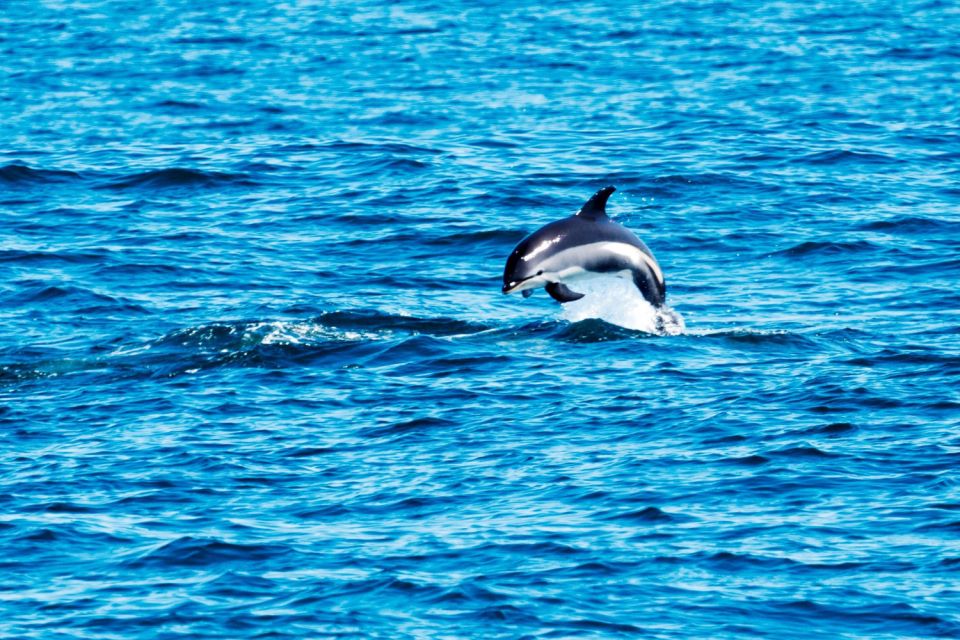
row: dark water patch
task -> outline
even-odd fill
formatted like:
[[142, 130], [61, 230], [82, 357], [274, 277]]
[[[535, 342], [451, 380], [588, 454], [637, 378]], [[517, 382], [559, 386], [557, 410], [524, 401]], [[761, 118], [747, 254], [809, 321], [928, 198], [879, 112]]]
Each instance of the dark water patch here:
[[133, 569], [177, 567], [203, 567], [234, 563], [246, 564], [266, 561], [283, 557], [291, 551], [286, 545], [274, 544], [236, 544], [213, 538], [199, 538], [188, 536], [183, 536], [149, 551], [136, 558], [122, 562], [122, 566], [127, 569]]
[[951, 411], [960, 409], [960, 401], [941, 400], [926, 405], [929, 409], [941, 411]]
[[835, 458], [839, 456], [829, 453], [811, 445], [803, 445], [790, 447], [770, 452], [770, 456], [802, 460], [807, 459], [811, 460]]
[[119, 316], [140, 315], [150, 315], [155, 312], [141, 305], [133, 303], [127, 303], [111, 302], [107, 304], [99, 304], [78, 306], [75, 310], [75, 313], [82, 316], [88, 315], [92, 315], [115, 318]]
[[444, 246], [471, 247], [488, 245], [498, 247], [510, 248], [526, 236], [528, 232], [520, 230], [492, 229], [488, 230], [468, 231], [455, 233], [438, 237], [428, 237], [421, 240], [422, 244], [430, 246]]
[[23, 509], [28, 512], [39, 511], [50, 513], [71, 513], [75, 514], [92, 513], [98, 510], [96, 508], [69, 502], [62, 502], [58, 501], [56, 502], [37, 504], [26, 506]]
[[226, 35], [222, 36], [206, 36], [184, 37], [174, 38], [169, 41], [174, 44], [198, 44], [221, 45], [244, 45], [250, 42], [248, 38], [238, 35]]
[[725, 459], [725, 461], [731, 464], [749, 467], [758, 467], [769, 463], [770, 459], [769, 457], [757, 454], [752, 454], [752, 455], [729, 458]]
[[924, 46], [915, 48], [909, 47], [896, 46], [888, 49], [880, 56], [881, 58], [888, 57], [918, 61], [948, 58], [960, 58], [960, 47], [952, 46], [943, 47], [931, 46]]
[[346, 31], [338, 29], [332, 29], [324, 35], [337, 36], [347, 36], [361, 38], [374, 38], [394, 36], [427, 35], [438, 33], [444, 30], [440, 27], [425, 27], [420, 27], [398, 28], [394, 29], [386, 28], [371, 30]]
[[322, 456], [336, 452], [338, 449], [334, 447], [302, 447], [284, 454], [287, 457], [300, 458]]
[[147, 374], [152, 378], [172, 378], [225, 368], [253, 368], [280, 371], [292, 368], [332, 366], [341, 368], [356, 364], [376, 354], [379, 350], [367, 343], [343, 342], [332, 341], [327, 343], [297, 344], [262, 344], [242, 345], [232, 349], [222, 349], [216, 353], [198, 353], [189, 351], [138, 356], [137, 361], [125, 367], [119, 363], [112, 366], [118, 375], [131, 366], [136, 367], [127, 375], [135, 377]]
[[845, 361], [846, 364], [862, 367], [870, 367], [885, 366], [897, 368], [901, 365], [916, 365], [939, 368], [945, 373], [955, 373], [960, 372], [960, 356], [954, 353], [929, 350], [918, 351], [911, 349], [896, 350], [890, 349], [885, 349], [880, 352], [850, 359]]
[[858, 164], [883, 166], [900, 164], [906, 161], [896, 157], [880, 153], [839, 149], [832, 149], [812, 153], [792, 160], [790, 163], [810, 165], [854, 165]]
[[440, 111], [418, 111], [396, 110], [369, 116], [356, 118], [350, 121], [356, 125], [374, 127], [380, 126], [385, 127], [402, 127], [417, 128], [435, 126], [439, 122], [446, 122], [450, 119]]
[[197, 271], [188, 269], [178, 264], [164, 263], [143, 263], [126, 261], [100, 265], [96, 270], [96, 274], [109, 277], [124, 276], [141, 277], [153, 275], [184, 277], [188, 275], [197, 276]]
[[[522, 215], [523, 210], [537, 210], [546, 204], [544, 198], [532, 192], [527, 188], [506, 186], [497, 188], [488, 192], [471, 195], [470, 200], [478, 210], [487, 210], [491, 209], [509, 211], [508, 215], [504, 216], [504, 222], [513, 223], [526, 221], [526, 216]], [[578, 205], [571, 205], [574, 212]], [[528, 233], [534, 229], [529, 228], [524, 233]], [[564, 212], [569, 214], [570, 210]]]
[[359, 430], [358, 435], [364, 438], [378, 438], [422, 434], [428, 431], [438, 429], [453, 429], [457, 426], [449, 420], [431, 417], [423, 417], [389, 424], [366, 428]]
[[798, 563], [790, 558], [762, 556], [746, 553], [737, 553], [726, 551], [712, 553], [702, 552], [696, 554], [690, 559], [695, 559], [698, 564], [702, 564], [717, 570], [725, 572], [734, 571], [732, 572], [761, 568], [766, 570], [787, 569], [795, 567]]
[[960, 274], [960, 258], [950, 257], [946, 259], [939, 259], [946, 256], [938, 256], [938, 259], [933, 260], [927, 261], [914, 260], [910, 262], [898, 264], [897, 271], [902, 274], [909, 276], [922, 276], [925, 278], [949, 276]]
[[518, 558], [539, 557], [547, 558], [552, 557], [565, 558], [575, 556], [585, 555], [589, 553], [583, 549], [557, 542], [549, 541], [538, 541], [536, 542], [509, 542], [489, 543], [470, 549], [471, 555], [478, 553], [500, 558], [513, 556]]
[[44, 264], [49, 263], [86, 264], [102, 262], [108, 254], [102, 252], [80, 252], [59, 250], [53, 251], [6, 249], [0, 251], [0, 263]]
[[244, 174], [253, 175], [264, 173], [281, 173], [298, 169], [298, 167], [293, 167], [283, 164], [276, 164], [264, 162], [247, 162], [237, 166]]
[[640, 627], [628, 623], [597, 619], [578, 619], [576, 620], [553, 620], [548, 622], [546, 626], [561, 629], [568, 629], [593, 633], [611, 634], [618, 635], [626, 634], [625, 637], [634, 637], [648, 633], [648, 631]]
[[[306, 323], [258, 322], [241, 322], [206, 325], [177, 330], [146, 343], [113, 345], [97, 349], [94, 357], [84, 354], [68, 355], [52, 358], [47, 354], [39, 353], [32, 357], [22, 356], [25, 361], [0, 365], [0, 382], [19, 382], [80, 372], [98, 372], [112, 379], [169, 378], [227, 367], [248, 367], [270, 369], [283, 369], [295, 367], [335, 365], [341, 366], [374, 356], [384, 348], [375, 335], [362, 336], [331, 332], [320, 326]], [[125, 313], [150, 315], [151, 311], [134, 306]], [[119, 308], [115, 305], [110, 309], [116, 314]]]
[[357, 167], [359, 175], [405, 175], [413, 173], [418, 173], [431, 168], [431, 164], [423, 161], [410, 158], [383, 158], [385, 159], [372, 160]]
[[4, 364], [0, 365], [0, 383], [9, 384], [32, 381], [57, 374], [44, 371], [39, 367], [34, 365], [14, 363], [15, 364]]
[[812, 427], [798, 431], [798, 435], [806, 435], [832, 437], [838, 437], [856, 434], [860, 430], [858, 426], [854, 424], [846, 422], [836, 422], [825, 425]]
[[432, 358], [398, 363], [392, 373], [396, 375], [424, 375], [436, 378], [445, 378], [452, 375], [463, 376], [475, 375], [481, 372], [495, 370], [511, 362], [511, 358], [505, 356], [488, 354], [469, 357], [446, 357]]
[[42, 303], [48, 305], [55, 303], [59, 304], [69, 301], [75, 309], [77, 304], [102, 303], [108, 306], [119, 304], [120, 300], [108, 295], [80, 287], [67, 285], [48, 285], [37, 282], [26, 284], [19, 293], [7, 299], [5, 303], [21, 305]]
[[617, 521], [626, 521], [655, 524], [665, 524], [683, 520], [686, 518], [681, 518], [663, 511], [657, 507], [649, 506], [642, 509], [623, 513], [615, 513], [606, 517], [606, 519]]
[[807, 241], [786, 249], [766, 254], [762, 257], [772, 257], [776, 256], [791, 257], [820, 256], [836, 256], [853, 253], [876, 252], [881, 250], [880, 246], [865, 240], [857, 241]]
[[[228, 119], [221, 120], [209, 121], [201, 125], [203, 128], [210, 129], [236, 129], [253, 126], [258, 124], [258, 120], [250, 119], [246, 120]], [[237, 181], [241, 184], [255, 184], [249, 180], [247, 181]]]
[[701, 174], [669, 175], [664, 175], [653, 178], [652, 183], [659, 185], [685, 185], [706, 186], [721, 185], [725, 186], [755, 184], [754, 182], [732, 173], [699, 173]]
[[354, 511], [345, 505], [341, 504], [330, 504], [328, 505], [316, 506], [316, 505], [300, 509], [296, 509], [293, 514], [296, 518], [304, 520], [320, 520], [325, 521], [331, 518], [337, 518], [349, 516], [354, 517]]
[[206, 108], [206, 105], [197, 102], [173, 100], [165, 100], [155, 103], [154, 106], [164, 108], [188, 110], [198, 110]]
[[249, 186], [257, 184], [246, 174], [232, 174], [177, 167], [154, 170], [129, 175], [106, 184], [104, 188], [123, 190], [127, 189], [142, 188], [148, 189], [153, 188], [202, 187]]
[[808, 336], [781, 330], [761, 331], [738, 329], [695, 334], [698, 339], [718, 339], [733, 346], [750, 348], [755, 347], [766, 349], [770, 347], [775, 347], [808, 353], [812, 350], [819, 351], [820, 347], [816, 340]]
[[380, 501], [377, 495], [362, 506], [354, 506], [353, 511], [360, 513], [381, 514], [393, 516], [399, 514], [412, 519], [420, 519], [424, 516], [448, 510], [459, 502], [459, 496], [408, 496], [398, 500], [394, 500], [395, 495], [391, 494], [389, 499], [379, 504], [371, 504]]
[[915, 216], [902, 216], [889, 219], [872, 221], [863, 223], [856, 228], [860, 230], [869, 231], [876, 231], [899, 234], [925, 234], [956, 233], [960, 228], [960, 223], [941, 219]]
[[539, 617], [517, 606], [505, 604], [481, 608], [467, 613], [460, 614], [459, 617], [469, 619], [483, 625], [506, 623], [514, 625], [540, 626], [542, 622]]
[[960, 520], [952, 520], [943, 522], [929, 523], [921, 525], [916, 528], [916, 531], [925, 532], [933, 531], [952, 534], [955, 535], [960, 535]]
[[35, 199], [21, 198], [6, 198], [1, 200], [0, 201], [0, 206], [17, 207], [35, 205], [41, 202], [40, 198]]
[[242, 598], [254, 596], [267, 596], [276, 594], [279, 588], [278, 582], [258, 575], [252, 575], [237, 571], [227, 570], [216, 577], [203, 583], [203, 592], [210, 596], [229, 598]]
[[58, 535], [51, 529], [47, 528], [40, 528], [42, 529], [33, 530], [19, 537], [20, 540], [27, 541], [33, 543], [41, 543], [52, 542], [58, 539]]
[[[11, 542], [22, 550], [29, 550], [35, 545], [39, 545], [53, 553], [61, 553], [64, 547], [78, 551], [84, 548], [96, 547], [100, 545], [115, 545], [120, 548], [124, 548], [133, 541], [129, 538], [106, 532], [91, 530], [75, 523], [53, 523], [47, 526], [29, 527], [22, 526], [13, 528], [19, 533], [12, 538]], [[85, 511], [50, 511], [50, 513], [88, 513]]]
[[900, 634], [932, 633], [937, 636], [954, 637], [960, 632], [960, 625], [936, 615], [928, 615], [903, 602], [892, 602], [880, 604], [848, 604], [842, 608], [806, 600], [778, 604], [771, 604], [773, 608], [787, 613], [792, 611], [823, 620], [831, 620], [835, 623], [853, 624], [866, 631], [888, 634], [892, 632]]
[[247, 73], [245, 69], [238, 66], [231, 66], [230, 63], [223, 66], [218, 66], [202, 64], [195, 66], [188, 66], [180, 70], [181, 75], [185, 77], [210, 78], [214, 78], [220, 76], [241, 76]]
[[654, 338], [656, 334], [622, 327], [597, 319], [588, 319], [568, 324], [559, 324], [551, 327], [552, 338], [563, 342], [589, 344], [603, 342]]
[[26, 165], [13, 163], [0, 167], [0, 184], [15, 185], [29, 185], [62, 183], [80, 180], [82, 175], [71, 171], [56, 170], [34, 169]]
[[315, 320], [325, 326], [341, 329], [385, 331], [398, 331], [410, 333], [420, 333], [438, 336], [448, 336], [479, 333], [490, 329], [491, 327], [454, 318], [434, 317], [422, 318], [390, 314], [375, 310], [356, 309], [358, 310], [325, 312]]
[[371, 155], [388, 154], [392, 156], [417, 155], [421, 154], [434, 155], [442, 153], [439, 149], [396, 142], [385, 142], [379, 143], [337, 140], [325, 144], [318, 148], [334, 150], [369, 152]]
[[478, 147], [492, 149], [508, 149], [517, 148], [521, 146], [519, 143], [507, 140], [492, 138], [485, 138], [468, 141], [466, 144]]
[[443, 603], [450, 603], [469, 604], [481, 602], [502, 602], [509, 599], [509, 596], [499, 593], [492, 589], [486, 587], [476, 581], [466, 581], [453, 587], [442, 590], [442, 592], [429, 599], [430, 602]]

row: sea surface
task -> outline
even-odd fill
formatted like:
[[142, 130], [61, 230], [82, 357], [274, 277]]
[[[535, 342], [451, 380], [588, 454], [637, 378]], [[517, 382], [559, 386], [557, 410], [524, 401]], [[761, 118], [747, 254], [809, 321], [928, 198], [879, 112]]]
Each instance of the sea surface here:
[[[960, 638], [960, 6], [953, 2], [778, 3], [692, 2], [344, 2], [10, 0], [0, 10], [0, 638]], [[529, 299], [499, 292], [505, 257], [529, 231], [575, 212], [597, 188], [616, 185], [607, 212], [650, 245], [666, 275], [672, 324], [665, 326], [620, 280], [598, 281], [586, 299], [563, 308], [541, 291]]]

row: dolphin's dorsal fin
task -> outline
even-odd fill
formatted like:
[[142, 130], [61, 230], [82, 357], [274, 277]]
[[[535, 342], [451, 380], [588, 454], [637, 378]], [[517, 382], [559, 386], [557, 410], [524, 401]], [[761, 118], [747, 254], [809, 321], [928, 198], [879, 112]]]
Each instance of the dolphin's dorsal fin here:
[[601, 189], [597, 192], [584, 204], [576, 215], [589, 220], [601, 220], [606, 218], [605, 206], [610, 195], [617, 189], [612, 186], [608, 186]]

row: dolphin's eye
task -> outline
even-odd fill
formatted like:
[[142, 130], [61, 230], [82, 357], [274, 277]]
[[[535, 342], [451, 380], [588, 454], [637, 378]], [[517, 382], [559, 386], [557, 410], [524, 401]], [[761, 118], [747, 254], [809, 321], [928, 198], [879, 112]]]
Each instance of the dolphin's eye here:
[[539, 270], [536, 275], [539, 276], [543, 274], [543, 270]]

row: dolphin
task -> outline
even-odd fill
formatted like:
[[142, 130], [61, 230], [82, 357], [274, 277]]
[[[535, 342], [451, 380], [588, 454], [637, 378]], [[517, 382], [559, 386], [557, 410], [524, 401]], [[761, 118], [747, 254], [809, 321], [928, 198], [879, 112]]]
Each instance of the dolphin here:
[[585, 297], [568, 286], [580, 279], [606, 274], [631, 279], [644, 298], [654, 306], [659, 307], [665, 303], [666, 287], [662, 271], [649, 248], [631, 231], [608, 218], [605, 209], [608, 198], [616, 189], [611, 185], [598, 190], [574, 215], [545, 225], [522, 240], [511, 253], [505, 265], [502, 290], [505, 295], [518, 290], [527, 298], [535, 288], [544, 287], [549, 295], [562, 304]]

